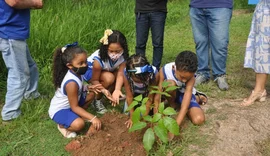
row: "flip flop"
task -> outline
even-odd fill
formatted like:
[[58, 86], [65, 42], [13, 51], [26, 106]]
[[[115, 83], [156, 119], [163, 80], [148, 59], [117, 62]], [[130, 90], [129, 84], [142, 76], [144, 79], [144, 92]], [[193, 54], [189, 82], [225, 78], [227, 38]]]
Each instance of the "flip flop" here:
[[[198, 96], [199, 100], [199, 102], [197, 102], [201, 105], [203, 105], [207, 104], [208, 100], [208, 99], [207, 95], [202, 92], [198, 91], [196, 91], [195, 96]], [[202, 98], [202, 95], [206, 100], [205, 102]]]

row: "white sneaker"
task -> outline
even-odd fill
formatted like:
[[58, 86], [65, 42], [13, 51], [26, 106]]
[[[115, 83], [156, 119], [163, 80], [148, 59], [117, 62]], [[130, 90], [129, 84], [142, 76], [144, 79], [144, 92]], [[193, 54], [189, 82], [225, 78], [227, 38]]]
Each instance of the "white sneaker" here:
[[69, 138], [75, 138], [77, 136], [76, 132], [72, 132], [68, 130], [65, 128], [60, 127], [59, 123], [57, 126], [58, 129], [64, 137]]
[[105, 114], [107, 111], [107, 110], [101, 101], [102, 100], [95, 100], [93, 104], [94, 108], [96, 109], [97, 113], [101, 114]]

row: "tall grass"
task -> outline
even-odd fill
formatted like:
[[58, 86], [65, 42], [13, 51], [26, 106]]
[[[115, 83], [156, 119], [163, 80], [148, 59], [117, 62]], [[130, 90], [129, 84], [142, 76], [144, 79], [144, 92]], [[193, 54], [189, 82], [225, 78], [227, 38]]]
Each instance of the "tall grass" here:
[[[51, 75], [52, 69], [52, 56], [55, 49], [69, 43], [76, 41], [87, 50], [89, 55], [98, 48], [99, 44], [98, 40], [102, 37], [105, 29], [109, 28], [119, 30], [124, 33], [127, 38], [131, 53], [134, 53], [135, 45], [135, 29], [134, 6], [134, 1], [130, 0], [46, 0], [43, 10], [32, 10], [31, 17], [31, 33], [28, 42], [32, 56], [38, 64], [40, 75], [39, 90], [43, 96], [37, 100], [23, 101], [22, 108], [23, 115], [6, 126], [0, 124], [0, 155], [69, 155], [64, 149], [64, 145], [69, 141], [61, 136], [56, 127], [56, 124], [49, 118], [47, 113], [51, 97], [53, 96], [54, 92]], [[199, 89], [211, 94], [211, 97], [225, 98], [235, 98], [250, 90], [241, 88], [244, 83], [241, 78], [243, 75], [247, 77], [247, 73], [242, 75], [237, 74], [233, 75], [236, 72], [240, 73], [242, 68], [244, 48], [251, 20], [251, 13], [237, 16], [232, 18], [228, 63], [228, 74], [231, 74], [229, 82], [233, 86], [229, 93], [219, 92], [213, 83], [201, 86]], [[189, 19], [188, 6], [189, 0], [170, 0], [168, 4], [168, 11], [165, 30], [164, 53], [162, 64], [169, 62], [174, 61], [176, 53], [187, 49], [195, 51], [191, 27]], [[181, 142], [173, 143], [168, 146], [162, 146], [156, 151], [162, 155], [168, 150], [172, 150], [175, 154], [185, 154], [190, 143], [201, 145], [202, 140], [197, 141], [200, 136], [197, 127], [190, 126], [183, 135], [186, 139]], [[0, 105], [3, 106], [6, 87], [7, 70], [1, 58], [0, 63]], [[235, 1], [235, 8], [250, 8], [243, 0]], [[152, 55], [151, 37], [149, 38], [147, 49], [147, 57], [151, 61]]]

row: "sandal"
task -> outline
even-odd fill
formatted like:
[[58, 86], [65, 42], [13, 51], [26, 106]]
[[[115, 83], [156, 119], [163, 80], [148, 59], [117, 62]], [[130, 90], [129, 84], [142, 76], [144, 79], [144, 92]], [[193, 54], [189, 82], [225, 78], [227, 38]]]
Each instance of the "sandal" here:
[[[198, 97], [198, 101], [199, 99], [198, 104], [203, 105], [207, 104], [208, 100], [208, 99], [207, 95], [202, 92], [198, 91], [196, 91], [195, 96]], [[196, 99], [197, 101], [197, 98]]]

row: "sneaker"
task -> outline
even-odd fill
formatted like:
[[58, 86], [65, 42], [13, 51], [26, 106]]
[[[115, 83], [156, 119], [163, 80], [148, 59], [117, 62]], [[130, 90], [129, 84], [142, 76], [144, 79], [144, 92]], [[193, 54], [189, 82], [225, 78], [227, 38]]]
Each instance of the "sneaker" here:
[[221, 75], [217, 77], [216, 78], [214, 81], [217, 82], [218, 86], [220, 89], [221, 90], [228, 90], [229, 88], [229, 86], [226, 80], [226, 75]]
[[194, 86], [196, 86], [206, 82], [210, 80], [206, 77], [206, 76], [202, 74], [198, 74], [197, 76], [196, 74], [195, 82]]
[[94, 108], [96, 109], [97, 113], [101, 114], [105, 114], [107, 111], [107, 110], [101, 101], [102, 100], [95, 100], [93, 104]]
[[58, 129], [64, 137], [69, 138], [75, 138], [77, 136], [76, 132], [72, 132], [66, 129], [67, 128], [60, 127], [59, 123], [57, 126]]

